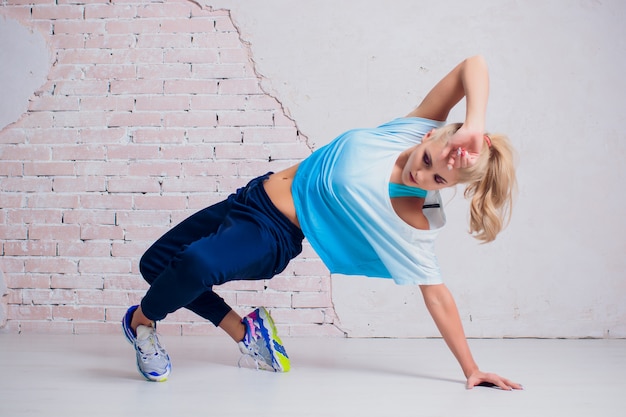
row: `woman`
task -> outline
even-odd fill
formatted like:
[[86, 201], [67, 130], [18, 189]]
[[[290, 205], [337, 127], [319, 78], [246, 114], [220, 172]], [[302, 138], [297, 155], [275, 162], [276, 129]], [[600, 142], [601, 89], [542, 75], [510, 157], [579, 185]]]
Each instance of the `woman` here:
[[[509, 211], [515, 180], [511, 146], [503, 135], [485, 135], [484, 128], [489, 83], [487, 67], [483, 58], [477, 55], [461, 62], [432, 89], [419, 106], [408, 115], [373, 129], [356, 129], [345, 133], [298, 164], [280, 172], [260, 176], [222, 202], [194, 214], [160, 238], [143, 256], [140, 265], [141, 274], [151, 285], [140, 305], [130, 307], [122, 322], [126, 337], [135, 346], [139, 370], [148, 380], [165, 381], [171, 370], [169, 357], [156, 336], [156, 322], [182, 307], [188, 308], [226, 331], [238, 345], [243, 354], [252, 356], [261, 368], [277, 371], [289, 371], [289, 360], [269, 313], [262, 307], [241, 319], [211, 288], [232, 280], [268, 279], [281, 272], [302, 249], [302, 240], [306, 237], [331, 272], [393, 279], [398, 284], [419, 285], [427, 307], [443, 337], [462, 368], [469, 388], [485, 382], [510, 391], [521, 386], [495, 374], [481, 372], [472, 357], [453, 297], [443, 283], [433, 248], [435, 238], [445, 219], [438, 190], [461, 183], [467, 184], [465, 195], [472, 200], [470, 230], [479, 240], [492, 241], [502, 228]], [[448, 113], [464, 96], [466, 100], [466, 117], [463, 124], [443, 126]]]

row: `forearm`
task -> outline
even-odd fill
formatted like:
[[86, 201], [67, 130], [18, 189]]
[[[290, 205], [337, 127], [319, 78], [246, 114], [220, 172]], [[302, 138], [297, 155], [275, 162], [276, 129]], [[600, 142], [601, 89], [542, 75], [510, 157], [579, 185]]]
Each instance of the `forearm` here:
[[460, 69], [460, 78], [462, 87], [466, 100], [466, 109], [465, 126], [469, 129], [483, 132], [485, 127], [485, 120], [489, 91], [489, 76], [486, 62], [482, 56], [475, 56], [465, 60]]
[[468, 377], [479, 368], [474, 360], [467, 342], [456, 304], [451, 294], [444, 284], [432, 286], [423, 286], [421, 287], [425, 303], [436, 325], [449, 348], [459, 363], [466, 377]]
[[484, 130], [486, 109], [489, 91], [489, 80], [487, 64], [483, 56], [473, 56], [462, 61], [434, 86], [417, 108], [412, 111], [409, 116], [423, 117], [435, 120], [445, 121], [451, 109], [465, 97], [466, 101], [466, 117], [464, 125], [468, 128], [478, 131], [482, 134]]

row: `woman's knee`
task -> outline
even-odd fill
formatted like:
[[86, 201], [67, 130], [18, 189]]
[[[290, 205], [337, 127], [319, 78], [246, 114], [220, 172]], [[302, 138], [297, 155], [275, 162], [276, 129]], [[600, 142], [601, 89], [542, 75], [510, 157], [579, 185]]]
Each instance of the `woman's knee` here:
[[144, 253], [140, 259], [139, 264], [139, 270], [142, 277], [151, 285], [165, 268], [161, 264], [165, 261], [157, 259], [150, 249]]
[[212, 267], [217, 263], [200, 245], [192, 244], [186, 246], [172, 257], [166, 259], [159, 255], [157, 250], [150, 249], [144, 253], [139, 262], [139, 269], [143, 278], [151, 285], [163, 274], [173, 277], [183, 285], [190, 285], [194, 286], [201, 285], [208, 287], [220, 283], [219, 277], [212, 277], [212, 271], [220, 269]]

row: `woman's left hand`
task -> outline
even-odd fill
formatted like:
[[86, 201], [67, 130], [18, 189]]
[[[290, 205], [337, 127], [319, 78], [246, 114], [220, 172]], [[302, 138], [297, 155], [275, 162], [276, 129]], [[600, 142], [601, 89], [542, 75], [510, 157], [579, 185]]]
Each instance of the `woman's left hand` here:
[[492, 373], [485, 373], [478, 370], [470, 375], [467, 379], [466, 388], [470, 389], [481, 384], [490, 386], [494, 386], [499, 388], [503, 390], [519, 390], [523, 389], [522, 385], [511, 381], [496, 374]]
[[448, 169], [457, 168], [466, 168], [474, 164], [478, 157], [482, 148], [484, 139], [484, 134], [482, 130], [478, 129], [473, 129], [463, 124], [452, 136], [447, 144], [444, 148], [441, 154], [441, 159], [447, 159]]

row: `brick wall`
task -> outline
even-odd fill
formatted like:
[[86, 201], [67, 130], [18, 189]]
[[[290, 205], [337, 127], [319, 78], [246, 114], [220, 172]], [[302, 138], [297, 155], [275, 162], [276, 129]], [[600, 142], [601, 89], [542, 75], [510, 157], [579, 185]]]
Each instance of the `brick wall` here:
[[[51, 47], [53, 63], [46, 84], [30, 97], [29, 111], [18, 121], [0, 131], [0, 266], [8, 287], [6, 332], [104, 333], [119, 332], [119, 321], [128, 305], [138, 303], [147, 287], [138, 272], [138, 258], [156, 238], [193, 212], [221, 199], [250, 179], [269, 170], [277, 171], [311, 154], [295, 123], [285, 115], [278, 101], [262, 92], [248, 46], [240, 39], [227, 11], [206, 9], [186, 0], [149, 1], [129, 0], [3, 0], [0, 14], [40, 32]], [[329, 273], [307, 244], [304, 251], [284, 273], [268, 281], [230, 283], [217, 290], [241, 314], [258, 305], [269, 307], [284, 335], [339, 335], [330, 297]], [[161, 333], [186, 335], [219, 333], [212, 325], [183, 309], [169, 316], [160, 326]]]

